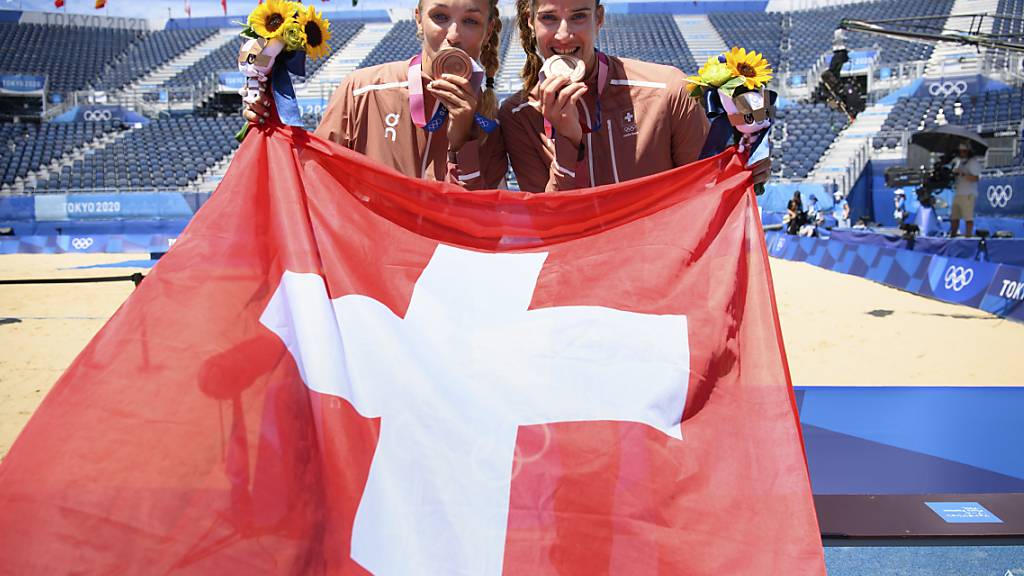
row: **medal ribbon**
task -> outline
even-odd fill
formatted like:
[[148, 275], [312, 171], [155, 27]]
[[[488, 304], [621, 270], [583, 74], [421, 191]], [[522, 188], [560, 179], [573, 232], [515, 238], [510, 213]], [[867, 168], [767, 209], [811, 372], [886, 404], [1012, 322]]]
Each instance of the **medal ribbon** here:
[[[449, 114], [447, 107], [442, 103], [438, 105], [436, 110], [428, 123], [425, 118], [425, 101], [422, 83], [422, 54], [418, 54], [410, 60], [407, 72], [409, 96], [409, 107], [414, 124], [430, 133], [434, 132], [442, 127]], [[475, 123], [486, 133], [490, 133], [498, 126], [498, 122], [475, 113], [474, 118]], [[470, 81], [479, 90], [484, 78], [485, 72], [476, 61], [472, 59], [473, 71]]]

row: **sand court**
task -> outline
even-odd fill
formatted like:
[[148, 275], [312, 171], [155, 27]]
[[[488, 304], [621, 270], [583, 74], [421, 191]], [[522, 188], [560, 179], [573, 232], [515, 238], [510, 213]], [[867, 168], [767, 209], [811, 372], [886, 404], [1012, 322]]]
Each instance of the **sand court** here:
[[[840, 274], [802, 263], [771, 259], [771, 263], [790, 368], [795, 386], [1024, 386], [1024, 324], [1007, 321], [972, 308], [948, 304], [906, 293], [857, 277]], [[0, 459], [6, 454], [22, 428], [61, 374], [134, 289], [131, 281], [102, 283], [0, 286]], [[33, 278], [127, 276], [145, 268], [78, 268], [147, 258], [137, 254], [65, 254], [57, 255], [0, 255], [0, 279]]]

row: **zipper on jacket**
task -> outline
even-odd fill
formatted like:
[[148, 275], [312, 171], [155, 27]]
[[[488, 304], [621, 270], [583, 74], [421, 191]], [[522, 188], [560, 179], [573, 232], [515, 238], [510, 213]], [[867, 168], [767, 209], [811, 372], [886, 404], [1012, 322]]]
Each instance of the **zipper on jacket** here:
[[612, 122], [610, 118], [607, 121], [608, 140], [610, 146], [611, 160], [614, 182], [619, 184], [619, 177], [617, 167], [616, 153], [613, 139]]

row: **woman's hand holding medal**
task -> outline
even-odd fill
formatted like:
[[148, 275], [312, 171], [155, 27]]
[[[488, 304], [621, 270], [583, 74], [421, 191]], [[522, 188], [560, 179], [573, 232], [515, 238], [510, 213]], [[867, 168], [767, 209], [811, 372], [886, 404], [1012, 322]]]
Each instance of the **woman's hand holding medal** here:
[[580, 121], [580, 114], [577, 104], [588, 90], [583, 80], [586, 73], [585, 63], [580, 59], [570, 56], [555, 55], [545, 61], [542, 70], [545, 79], [538, 85], [538, 96], [541, 114], [550, 123], [556, 134], [564, 137], [577, 146], [582, 142], [583, 130]]
[[436, 98], [442, 102], [449, 111], [449, 121], [448, 132], [449, 148], [457, 152], [470, 137], [475, 124], [474, 119], [479, 99], [477, 87], [473, 86], [471, 80], [473, 70], [471, 58], [459, 48], [447, 48], [437, 53], [432, 61], [431, 74], [432, 79], [425, 88]]

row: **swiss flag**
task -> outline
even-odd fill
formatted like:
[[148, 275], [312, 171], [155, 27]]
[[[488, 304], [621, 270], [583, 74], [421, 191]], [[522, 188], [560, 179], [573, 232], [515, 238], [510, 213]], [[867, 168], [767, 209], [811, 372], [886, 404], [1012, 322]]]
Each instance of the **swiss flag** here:
[[553, 194], [477, 191], [411, 179], [298, 129], [275, 126], [250, 133], [220, 186], [174, 246], [56, 384], [0, 466], [0, 573], [381, 574], [824, 574], [823, 557], [751, 179], [734, 150], [663, 174], [614, 186]]

